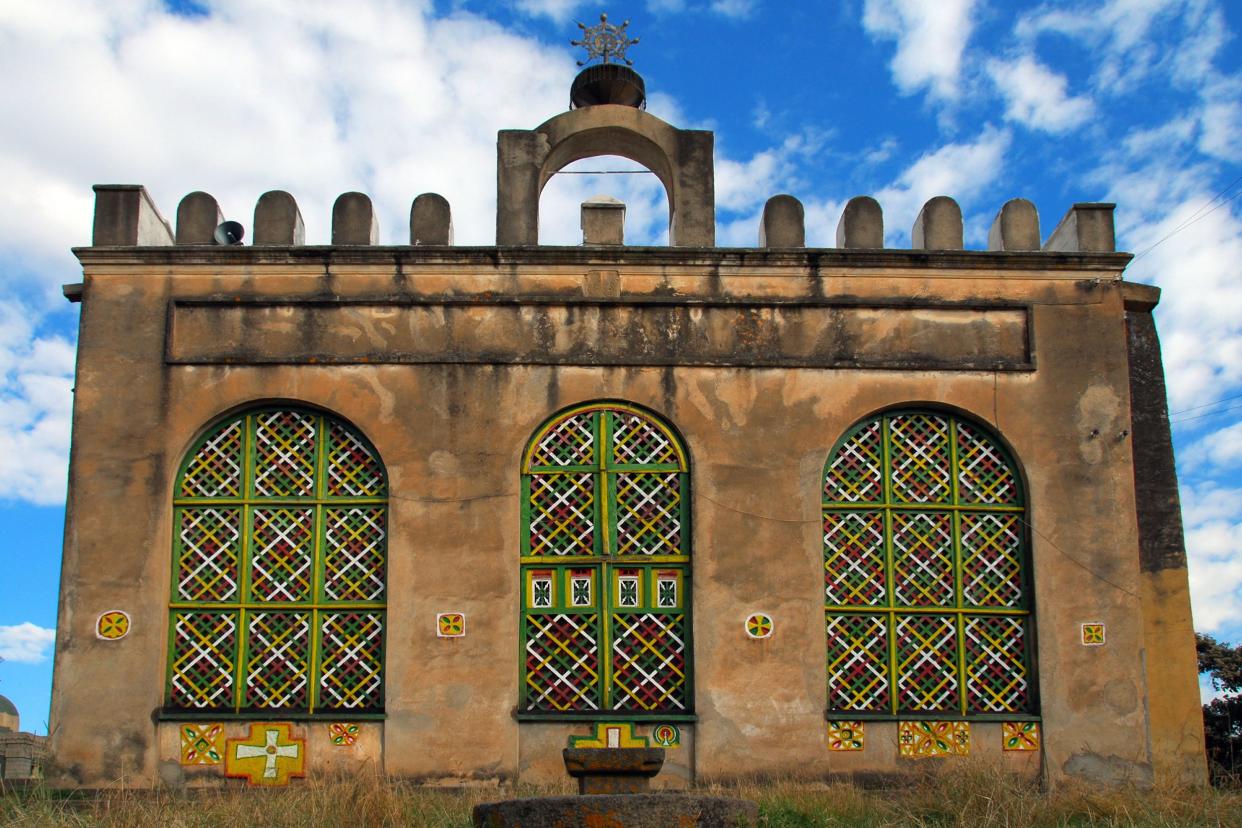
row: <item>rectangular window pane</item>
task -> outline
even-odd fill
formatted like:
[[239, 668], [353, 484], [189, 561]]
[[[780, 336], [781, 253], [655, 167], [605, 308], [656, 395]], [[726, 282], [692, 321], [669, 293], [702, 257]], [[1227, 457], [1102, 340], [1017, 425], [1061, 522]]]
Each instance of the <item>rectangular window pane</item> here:
[[954, 597], [952, 518], [949, 512], [893, 512], [892, 519], [893, 588], [896, 605], [953, 607]]
[[179, 546], [176, 579], [177, 600], [185, 601], [232, 601], [238, 598], [238, 563], [240, 555], [242, 510], [236, 507], [203, 507], [178, 509], [178, 534]]
[[237, 620], [235, 612], [173, 611], [172, 616], [172, 630], [169, 702], [173, 708], [211, 710], [231, 710], [234, 705], [235, 673], [237, 645]]
[[884, 520], [881, 512], [825, 512], [824, 517], [825, 603], [831, 605], [884, 606], [887, 601], [885, 581]]
[[246, 623], [248, 632], [245, 693], [247, 707], [295, 710], [309, 709], [309, 656], [311, 648], [310, 631], [310, 614], [306, 612], [254, 612]]
[[299, 602], [311, 600], [312, 572], [314, 557], [315, 525], [314, 508], [257, 508], [253, 509], [251, 552], [251, 592], [254, 600]]
[[1001, 616], [967, 616], [964, 620], [964, 646], [965, 652], [967, 705], [970, 712], [1004, 713], [1015, 712], [1027, 712], [1029, 705], [1029, 691], [1025, 665], [1024, 618]]
[[320, 617], [320, 654], [318, 704], [323, 709], [362, 711], [381, 708], [384, 614], [376, 612], [323, 612]]
[[527, 614], [524, 619], [524, 686], [525, 709], [529, 711], [571, 711], [599, 709], [600, 675], [598, 641], [599, 614], [595, 613], [563, 614]]
[[617, 555], [682, 555], [682, 535], [680, 474], [675, 472], [659, 472], [653, 473], [623, 472], [615, 475], [616, 523]]
[[828, 649], [827, 658], [828, 704], [829, 710], [850, 711], [890, 712], [887, 614], [861, 614], [857, 615], [828, 615], [826, 620]]
[[612, 680], [611, 687], [612, 709], [637, 712], [650, 711], [685, 711], [688, 707], [688, 683], [686, 671], [686, 649], [685, 616], [679, 613], [628, 613], [612, 615]]
[[533, 556], [550, 555], [593, 555], [595, 550], [595, 477], [588, 473], [549, 473], [532, 475], [529, 479], [529, 554]]
[[1022, 526], [1018, 515], [1010, 513], [976, 513], [962, 512], [961, 517], [961, 544], [963, 600], [965, 604], [976, 606], [1019, 607], [1023, 602], [1021, 562], [1022, 558]]
[[383, 601], [385, 588], [385, 572], [386, 508], [378, 506], [373, 507], [329, 508], [324, 509], [324, 594], [329, 600], [352, 601]]
[[889, 421], [890, 443], [890, 481], [894, 501], [912, 503], [949, 503], [952, 499], [949, 424], [945, 418], [928, 414], [914, 413], [893, 415]]
[[316, 417], [295, 411], [282, 410], [255, 414], [255, 432], [254, 436], [255, 468], [254, 485], [256, 496], [265, 497], [313, 496], [315, 492]]
[[957, 634], [955, 617], [946, 615], [896, 615], [895, 620], [895, 635], [898, 711], [959, 712], [957, 649]]

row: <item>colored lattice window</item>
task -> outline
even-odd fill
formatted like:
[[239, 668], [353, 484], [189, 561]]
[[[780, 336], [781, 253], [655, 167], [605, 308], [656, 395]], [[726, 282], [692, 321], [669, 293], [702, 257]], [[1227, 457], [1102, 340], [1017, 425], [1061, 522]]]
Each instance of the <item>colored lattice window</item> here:
[[691, 716], [689, 581], [689, 475], [684, 448], [670, 427], [648, 412], [621, 403], [595, 403], [560, 412], [537, 430], [525, 453], [522, 470], [523, 514], [522, 540], [521, 709], [523, 719], [595, 714], [634, 718]]
[[943, 412], [913, 410], [888, 413], [854, 426], [833, 449], [824, 470], [823, 523], [828, 704], [830, 714], [850, 714], [854, 719], [930, 713], [943, 717], [1032, 716], [1037, 714], [1032, 667], [1032, 627], [1025, 503], [1016, 464], [996, 438], [975, 423]]
[[322, 713], [335, 717], [382, 713], [387, 545], [387, 486], [384, 468], [371, 444], [350, 425], [322, 413], [291, 408], [255, 410], [217, 424], [190, 450], [177, 478], [174, 499], [173, 567], [166, 711], [172, 714], [276, 711], [285, 716]]

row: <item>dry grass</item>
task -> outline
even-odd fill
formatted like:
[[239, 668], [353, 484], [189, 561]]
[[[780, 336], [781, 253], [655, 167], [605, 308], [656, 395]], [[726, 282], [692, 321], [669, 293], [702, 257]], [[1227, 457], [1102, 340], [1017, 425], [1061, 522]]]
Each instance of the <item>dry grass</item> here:
[[[754, 800], [760, 804], [761, 824], [770, 828], [807, 828], [823, 826], [956, 826], [1021, 828], [1043, 826], [1242, 826], [1242, 792], [1194, 788], [1147, 791], [1068, 785], [1046, 795], [1036, 785], [984, 764], [969, 764], [886, 790], [863, 790], [853, 785], [791, 780], [743, 783], [711, 789], [719, 794]], [[184, 828], [251, 825], [278, 828], [286, 826], [469, 826], [472, 807], [479, 802], [541, 793], [534, 790], [440, 789], [388, 783], [372, 775], [332, 781], [314, 781], [279, 790], [131, 791], [113, 791], [96, 798], [64, 798], [42, 790], [0, 797], [0, 826], [86, 826], [106, 828], [157, 826]]]

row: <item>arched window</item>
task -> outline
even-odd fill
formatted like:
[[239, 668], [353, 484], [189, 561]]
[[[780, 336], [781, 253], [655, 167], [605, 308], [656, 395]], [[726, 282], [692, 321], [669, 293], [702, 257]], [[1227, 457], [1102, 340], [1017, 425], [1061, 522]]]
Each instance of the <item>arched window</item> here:
[[520, 717], [539, 718], [612, 711], [633, 719], [656, 713], [663, 719], [692, 714], [693, 698], [690, 670], [690, 571], [689, 476], [685, 450], [672, 429], [650, 413], [622, 403], [602, 402], [578, 406], [555, 415], [536, 431], [526, 450], [522, 466], [521, 632], [522, 660]]
[[829, 713], [861, 718], [933, 713], [942, 718], [1001, 716], [1009, 720], [1037, 713], [1032, 670], [1033, 638], [1025, 499], [1016, 465], [1002, 445], [982, 427], [957, 416], [935, 411], [910, 410], [887, 413], [852, 427], [833, 449], [824, 469], [823, 510]]
[[372, 445], [348, 423], [316, 411], [285, 407], [254, 410], [212, 426], [190, 451], [179, 472], [174, 493], [174, 533], [166, 710], [170, 712], [329, 714], [335, 717], [382, 712], [386, 592], [387, 488], [385, 470]]

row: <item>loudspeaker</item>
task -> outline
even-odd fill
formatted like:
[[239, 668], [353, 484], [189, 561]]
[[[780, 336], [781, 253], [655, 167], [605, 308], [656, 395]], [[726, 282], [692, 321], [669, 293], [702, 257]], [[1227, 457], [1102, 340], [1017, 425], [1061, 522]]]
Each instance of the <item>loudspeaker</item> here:
[[216, 245], [240, 245], [244, 236], [244, 228], [239, 222], [233, 221], [225, 221], [218, 226], [213, 233], [213, 238]]

